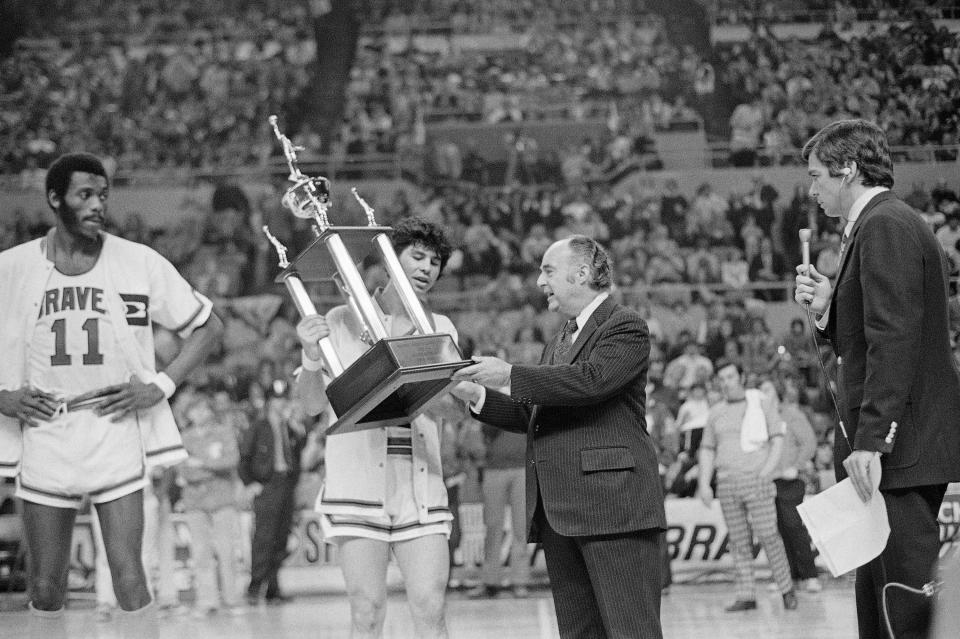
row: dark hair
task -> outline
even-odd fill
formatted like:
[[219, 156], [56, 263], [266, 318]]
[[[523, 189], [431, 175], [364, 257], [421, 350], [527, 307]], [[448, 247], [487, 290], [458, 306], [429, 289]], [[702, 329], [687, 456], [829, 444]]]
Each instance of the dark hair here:
[[109, 180], [106, 170], [100, 159], [89, 153], [77, 152], [79, 153], [69, 153], [62, 155], [53, 162], [48, 169], [45, 181], [45, 194], [53, 191], [61, 201], [65, 196], [73, 173], [78, 172], [88, 173], [101, 176]]
[[442, 227], [418, 217], [408, 217], [393, 225], [391, 239], [397, 254], [402, 253], [408, 246], [419, 245], [436, 253], [440, 260], [440, 273], [442, 274], [452, 252], [452, 246]]
[[573, 235], [568, 238], [569, 246], [572, 254], [583, 261], [589, 268], [591, 276], [589, 286], [595, 290], [606, 290], [612, 287], [612, 262], [607, 252], [598, 242], [584, 235]]
[[249, 215], [251, 209], [249, 200], [242, 188], [234, 184], [220, 184], [215, 189], [212, 195], [212, 208], [214, 212], [218, 212], [228, 209], [233, 209], [244, 215]]
[[837, 121], [827, 125], [814, 135], [803, 147], [802, 158], [807, 162], [812, 154], [827, 167], [830, 176], [835, 177], [842, 175], [843, 168], [850, 162], [856, 162], [865, 187], [881, 186], [890, 188], [894, 186], [893, 164], [887, 139], [882, 129], [874, 123], [859, 119]]
[[720, 359], [716, 365], [715, 372], [718, 373], [724, 368], [729, 366], [733, 366], [741, 377], [745, 373], [741, 363], [732, 360], [726, 359]]

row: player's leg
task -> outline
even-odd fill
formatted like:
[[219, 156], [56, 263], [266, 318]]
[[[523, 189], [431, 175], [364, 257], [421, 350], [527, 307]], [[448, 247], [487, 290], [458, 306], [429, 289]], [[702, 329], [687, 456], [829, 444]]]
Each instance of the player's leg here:
[[75, 508], [64, 508], [23, 501], [23, 523], [30, 553], [29, 571], [31, 603], [36, 610], [50, 612], [60, 610], [64, 605], [67, 589], [67, 578], [73, 527], [77, 512]]
[[404, 579], [407, 596], [413, 619], [416, 636], [427, 638], [443, 638], [448, 636], [445, 621], [445, 594], [449, 571], [448, 549], [446, 536], [442, 534], [431, 534], [426, 536], [393, 543], [393, 550]]
[[358, 537], [346, 537], [338, 540], [338, 560], [343, 573], [351, 610], [351, 637], [356, 639], [381, 637], [383, 628], [387, 595], [386, 578], [389, 555], [389, 544], [383, 541]]
[[142, 489], [110, 501], [96, 504], [115, 591], [120, 608], [127, 611], [139, 610], [151, 602], [151, 597], [148, 587], [142, 559], [142, 544], [144, 520]]

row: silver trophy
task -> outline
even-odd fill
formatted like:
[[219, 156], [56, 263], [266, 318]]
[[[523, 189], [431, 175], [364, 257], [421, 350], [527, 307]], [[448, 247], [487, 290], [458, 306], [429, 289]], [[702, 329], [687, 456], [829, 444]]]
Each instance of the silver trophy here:
[[[353, 188], [352, 193], [366, 214], [367, 226], [332, 226], [329, 220], [330, 182], [324, 177], [308, 177], [298, 169], [296, 153], [304, 149], [295, 146], [279, 129], [276, 116], [271, 115], [268, 120], [282, 146], [290, 171], [288, 178], [294, 184], [284, 194], [281, 203], [296, 216], [315, 221], [317, 238], [292, 261], [288, 261], [285, 247], [263, 226], [264, 231], [277, 250], [282, 271], [275, 281], [285, 284], [301, 316], [317, 314], [303, 282], [334, 280], [362, 329], [362, 337], [371, 347], [349, 367], [344, 367], [329, 337], [319, 341], [324, 368], [331, 379], [327, 386], [327, 396], [339, 419], [326, 430], [331, 434], [388, 426], [409, 424], [426, 402], [449, 388], [453, 372], [472, 363], [464, 360], [452, 336], [445, 334], [432, 334], [432, 325], [403, 270], [389, 237], [390, 227], [377, 225], [373, 210]], [[378, 254], [415, 330], [412, 336], [388, 337], [381, 308], [367, 290], [357, 265], [371, 254]]]

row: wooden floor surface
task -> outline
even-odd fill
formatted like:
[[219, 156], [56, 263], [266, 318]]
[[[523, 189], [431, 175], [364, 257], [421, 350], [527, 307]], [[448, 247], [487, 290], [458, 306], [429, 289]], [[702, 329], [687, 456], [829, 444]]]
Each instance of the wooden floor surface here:
[[[800, 593], [800, 607], [794, 611], [784, 611], [778, 593], [771, 592], [761, 582], [758, 610], [738, 613], [725, 613], [722, 608], [732, 600], [732, 585], [728, 583], [675, 585], [661, 603], [665, 639], [759, 639], [770, 637], [781, 639], [847, 639], [856, 635], [853, 589], [849, 580], [828, 581], [822, 593]], [[283, 606], [250, 608], [241, 616], [216, 616], [198, 621], [188, 614], [160, 619], [159, 638], [164, 639], [220, 638], [225, 639], [336, 639], [349, 637], [349, 606], [344, 595], [304, 595]], [[509, 595], [501, 595], [494, 599], [472, 600], [461, 593], [451, 592], [446, 606], [450, 639], [546, 639], [558, 637], [552, 599], [548, 589], [536, 589], [525, 599], [516, 599]], [[97, 621], [90, 603], [79, 602], [72, 605], [65, 618], [67, 637], [86, 639], [113, 639], [119, 636], [116, 625]], [[407, 639], [415, 636], [402, 592], [391, 594], [388, 606], [385, 636], [389, 639]], [[29, 637], [30, 615], [8, 597], [0, 613], [0, 638]], [[56, 639], [48, 631], [43, 639]]]

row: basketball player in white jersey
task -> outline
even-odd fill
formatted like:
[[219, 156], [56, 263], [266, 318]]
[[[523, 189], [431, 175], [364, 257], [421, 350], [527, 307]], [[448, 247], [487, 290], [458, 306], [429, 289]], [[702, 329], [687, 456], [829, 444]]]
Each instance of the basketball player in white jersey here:
[[[168, 261], [151, 249], [104, 232], [109, 179], [100, 160], [89, 154], [67, 154], [53, 162], [46, 179], [46, 199], [56, 215], [56, 225], [45, 236], [0, 253], [0, 434], [0, 474], [17, 477], [17, 493], [23, 500], [25, 535], [30, 547], [30, 609], [40, 618], [60, 617], [65, 601], [72, 529], [82, 495], [89, 495], [100, 520], [114, 587], [121, 611], [146, 613], [152, 603], [141, 559], [145, 470], [147, 463], [174, 463], [186, 457], [167, 400], [180, 381], [201, 362], [223, 331], [210, 301], [195, 291]], [[155, 370], [152, 323], [177, 331], [183, 340], [180, 352], [162, 373]]]
[[[325, 540], [337, 546], [338, 559], [345, 581], [351, 609], [351, 638], [360, 639], [382, 638], [387, 600], [387, 566], [393, 554], [403, 576], [416, 637], [446, 639], [445, 594], [449, 573], [448, 541], [452, 518], [442, 474], [440, 447], [441, 417], [430, 410], [413, 418], [408, 426], [385, 427], [327, 436], [325, 452], [325, 482], [316, 504]], [[297, 328], [303, 351], [303, 368], [297, 380], [297, 392], [309, 415], [328, 411], [332, 423], [336, 420], [325, 393], [326, 383], [320, 362], [319, 339], [329, 336], [343, 365], [353, 364], [370, 346], [361, 340], [361, 327], [345, 306], [336, 306], [324, 316], [314, 315], [303, 318]], [[394, 225], [391, 238], [404, 271], [418, 297], [425, 302], [450, 256], [451, 246], [441, 226], [413, 216]], [[402, 307], [393, 283], [375, 295], [385, 313], [385, 327], [391, 336], [411, 334], [415, 329]], [[436, 333], [447, 333], [457, 340], [457, 331], [447, 316], [430, 313]]]

